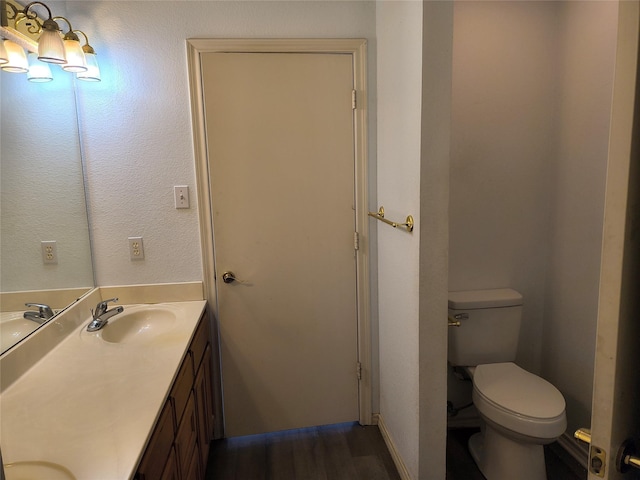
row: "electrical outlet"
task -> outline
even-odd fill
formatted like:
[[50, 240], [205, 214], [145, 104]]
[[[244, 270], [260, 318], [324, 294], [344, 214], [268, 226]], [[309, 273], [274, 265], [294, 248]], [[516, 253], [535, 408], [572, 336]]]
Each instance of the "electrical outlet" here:
[[174, 186], [174, 191], [175, 209], [189, 209], [189, 186]]
[[42, 241], [41, 244], [43, 264], [58, 264], [57, 245], [57, 241]]
[[128, 237], [130, 257], [131, 260], [140, 260], [144, 259], [143, 241], [142, 237]]

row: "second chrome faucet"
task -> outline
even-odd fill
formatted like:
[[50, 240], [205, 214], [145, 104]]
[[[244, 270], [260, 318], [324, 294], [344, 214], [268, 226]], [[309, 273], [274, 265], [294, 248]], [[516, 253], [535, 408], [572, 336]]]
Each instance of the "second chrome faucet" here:
[[54, 312], [49, 306], [45, 304], [35, 303], [26, 303], [25, 306], [38, 308], [38, 311], [28, 311], [24, 312], [23, 317], [26, 319], [34, 321], [41, 324], [45, 322], [54, 316]]
[[99, 330], [105, 326], [110, 318], [122, 312], [124, 308], [120, 306], [108, 310], [108, 303], [113, 302], [117, 302], [119, 298], [114, 298], [102, 301], [97, 304], [95, 310], [91, 310], [93, 318], [91, 322], [87, 327], [87, 331], [92, 332]]

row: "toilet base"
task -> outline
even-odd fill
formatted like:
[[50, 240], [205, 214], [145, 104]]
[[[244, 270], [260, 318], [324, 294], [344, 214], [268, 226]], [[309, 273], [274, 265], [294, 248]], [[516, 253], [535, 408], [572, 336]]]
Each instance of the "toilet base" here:
[[490, 426], [485, 424], [482, 432], [472, 435], [468, 445], [472, 457], [487, 480], [547, 480], [543, 445], [537, 444], [521, 443], [505, 436]]

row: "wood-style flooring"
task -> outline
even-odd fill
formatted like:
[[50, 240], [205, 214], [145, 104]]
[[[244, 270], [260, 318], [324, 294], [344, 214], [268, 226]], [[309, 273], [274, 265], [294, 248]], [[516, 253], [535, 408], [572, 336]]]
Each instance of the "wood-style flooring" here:
[[206, 478], [220, 480], [400, 480], [395, 466], [377, 426], [361, 426], [356, 423], [341, 424], [219, 440], [212, 442], [207, 469]]
[[[210, 480], [401, 480], [378, 428], [374, 426], [361, 426], [356, 423], [340, 424], [212, 441], [206, 477]], [[447, 480], [485, 480], [473, 460], [467, 448], [468, 438], [478, 429], [450, 429], [447, 438]], [[548, 480], [586, 480], [587, 471], [558, 446], [554, 444], [544, 447]]]

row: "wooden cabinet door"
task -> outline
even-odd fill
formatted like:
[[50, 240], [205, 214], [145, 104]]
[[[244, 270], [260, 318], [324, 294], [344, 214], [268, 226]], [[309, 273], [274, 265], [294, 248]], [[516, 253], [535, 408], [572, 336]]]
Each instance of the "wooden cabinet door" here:
[[154, 480], [162, 477], [165, 466], [172, 450], [172, 446], [175, 434], [173, 419], [173, 410], [170, 402], [166, 402], [146, 450], [135, 477], [140, 480]]
[[181, 480], [179, 475], [175, 452], [174, 448], [172, 446], [170, 454], [161, 477], [160, 476], [160, 480]]
[[194, 391], [196, 395], [197, 418], [198, 424], [198, 439], [200, 447], [201, 459], [200, 464], [205, 471], [206, 469], [210, 443], [213, 438], [214, 416], [214, 404], [212, 386], [211, 347], [209, 344], [205, 351], [202, 362], [198, 371], [194, 385]]
[[[185, 410], [175, 438], [174, 442], [179, 469], [181, 473], [181, 478], [192, 480], [189, 476], [189, 468], [194, 451], [198, 450], [197, 435], [197, 425], [195, 405], [193, 392], [189, 396]], [[199, 449], [197, 453], [199, 457]]]

